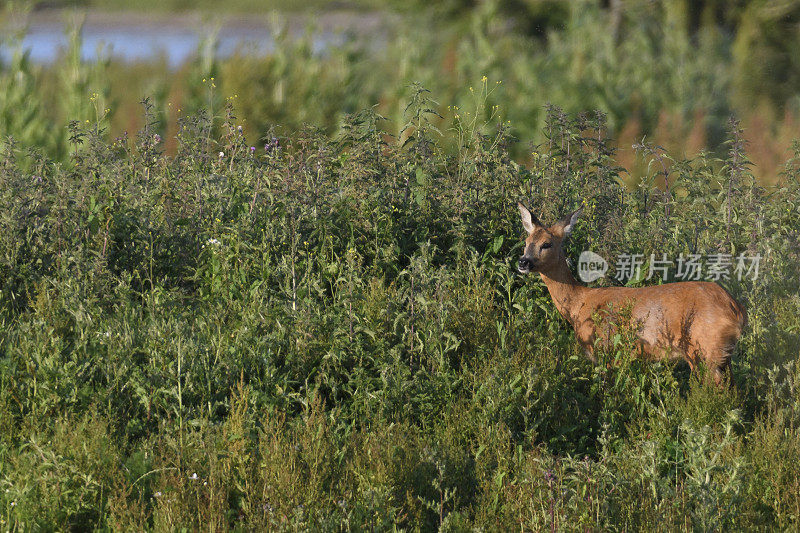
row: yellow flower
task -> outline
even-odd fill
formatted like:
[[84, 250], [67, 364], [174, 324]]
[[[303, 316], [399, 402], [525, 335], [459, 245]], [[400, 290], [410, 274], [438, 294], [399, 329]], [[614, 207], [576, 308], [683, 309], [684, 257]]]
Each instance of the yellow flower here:
[[486, 83], [487, 82], [487, 78], [484, 74], [481, 79], [482, 83]]

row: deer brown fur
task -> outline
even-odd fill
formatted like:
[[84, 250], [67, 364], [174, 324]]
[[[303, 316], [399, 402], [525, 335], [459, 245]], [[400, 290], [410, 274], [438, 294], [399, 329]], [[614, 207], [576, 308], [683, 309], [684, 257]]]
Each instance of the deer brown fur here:
[[693, 370], [698, 361], [703, 361], [717, 384], [721, 384], [729, 367], [732, 353], [746, 323], [746, 310], [724, 289], [715, 283], [695, 281], [670, 283], [662, 285], [637, 288], [617, 287], [590, 288], [578, 283], [570, 271], [562, 246], [563, 241], [570, 233], [580, 214], [580, 209], [547, 228], [521, 204], [518, 204], [523, 224], [528, 233], [523, 254], [517, 267], [521, 273], [538, 272], [545, 284], [558, 311], [573, 327], [579, 342], [588, 356], [594, 360], [595, 345], [607, 342], [614, 327], [615, 311], [630, 309], [630, 320], [635, 321], [640, 355], [655, 359], [685, 359]]

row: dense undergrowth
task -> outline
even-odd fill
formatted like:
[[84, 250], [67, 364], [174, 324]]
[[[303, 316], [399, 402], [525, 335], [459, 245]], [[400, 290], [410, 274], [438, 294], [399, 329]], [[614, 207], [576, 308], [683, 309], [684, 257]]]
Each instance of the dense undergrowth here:
[[[508, 154], [514, 141], [502, 125], [458, 122], [440, 134], [431, 126], [430, 95], [418, 87], [409, 98], [403, 144], [389, 139], [372, 109], [351, 116], [333, 139], [310, 127], [250, 148], [231, 109], [213, 121], [206, 112], [182, 120], [175, 157], [165, 156], [150, 106], [145, 106], [145, 128], [134, 137], [107, 142], [100, 122], [71, 124], [68, 161], [60, 163], [6, 142], [0, 158], [0, 527], [13, 531], [103, 528], [120, 530], [237, 529], [503, 530], [796, 528], [800, 519], [800, 385], [797, 278], [800, 195], [796, 158], [787, 162], [780, 189], [763, 189], [753, 180], [737, 123], [730, 124], [728, 157], [674, 160], [655, 146], [639, 147], [652, 172], [635, 191], [622, 187], [601, 112], [571, 117], [549, 108], [545, 143], [531, 151], [531, 166], [521, 167]], [[524, 198], [546, 222], [582, 204], [586, 212], [569, 242], [568, 256], [589, 248], [606, 257], [632, 252], [761, 254], [760, 276], [721, 281], [749, 310], [749, 325], [733, 360], [734, 390], [721, 391], [690, 375], [685, 365], [645, 364], [630, 359], [631, 344], [624, 334], [595, 367], [578, 352], [572, 332], [558, 315], [539, 279], [514, 275], [523, 237], [514, 202]], [[670, 188], [657, 187], [666, 173]]]

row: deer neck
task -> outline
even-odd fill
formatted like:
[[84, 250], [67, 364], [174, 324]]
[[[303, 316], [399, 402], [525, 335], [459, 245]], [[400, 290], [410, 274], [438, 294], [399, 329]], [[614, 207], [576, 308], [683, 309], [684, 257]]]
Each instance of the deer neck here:
[[547, 287], [553, 301], [560, 314], [572, 324], [574, 325], [574, 319], [584, 302], [584, 292], [588, 289], [577, 281], [572, 274], [565, 259], [562, 259], [554, 269], [539, 272], [541, 277]]

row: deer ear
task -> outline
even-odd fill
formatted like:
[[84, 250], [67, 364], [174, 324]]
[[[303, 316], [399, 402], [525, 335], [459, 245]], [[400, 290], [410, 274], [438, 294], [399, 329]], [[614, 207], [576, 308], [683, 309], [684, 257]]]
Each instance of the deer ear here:
[[540, 221], [533, 215], [530, 212], [522, 203], [518, 203], [518, 208], [520, 212], [522, 223], [525, 229], [529, 233], [533, 233], [533, 232], [537, 226], [541, 227], [542, 225]]
[[571, 234], [573, 227], [580, 216], [583, 208], [581, 207], [569, 215], [565, 217], [559, 222], [556, 225], [556, 227], [560, 228], [564, 239]]

